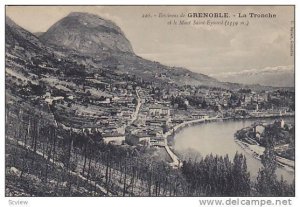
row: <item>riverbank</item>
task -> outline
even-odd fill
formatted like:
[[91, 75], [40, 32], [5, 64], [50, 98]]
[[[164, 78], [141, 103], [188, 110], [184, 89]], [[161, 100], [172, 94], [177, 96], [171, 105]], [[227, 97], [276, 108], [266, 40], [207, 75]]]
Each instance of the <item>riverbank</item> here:
[[175, 126], [164, 134], [163, 135], [163, 136], [165, 140], [165, 147], [166, 151], [169, 155], [172, 160], [172, 163], [169, 164], [174, 168], [180, 168], [182, 164], [182, 162], [179, 158], [170, 148], [168, 144], [168, 139], [173, 138], [178, 132], [187, 127], [192, 126], [197, 124], [207, 122], [205, 121], [210, 121], [219, 119], [220, 120], [219, 118], [210, 118], [206, 119], [200, 119], [188, 121], [181, 123]]
[[174, 126], [173, 128], [166, 132], [163, 136], [166, 140], [167, 139], [171, 136], [174, 137], [176, 134], [177, 133], [187, 127], [193, 126], [199, 124], [204, 123], [208, 121], [210, 122], [213, 121], [222, 121], [223, 119], [224, 118], [220, 118], [214, 117], [215, 118], [199, 119], [188, 121], [186, 121]]
[[[260, 156], [264, 154], [265, 148], [261, 146], [257, 145], [251, 145], [243, 141], [239, 140], [235, 138], [235, 142], [246, 152], [256, 159], [261, 160]], [[282, 168], [289, 172], [294, 172], [295, 170], [295, 161], [291, 160], [278, 156], [276, 156], [276, 160], [278, 165]]]
[[[174, 137], [184, 129], [193, 126], [209, 122], [216, 122], [220, 121], [224, 122], [233, 121], [250, 120], [261, 119], [265, 119], [266, 117], [261, 117], [241, 118], [236, 118], [230, 117], [226, 118], [212, 117], [213, 118], [201, 119], [193, 120], [180, 123], [171, 128], [171, 129], [164, 134], [165, 142], [165, 146], [169, 145], [171, 144], [169, 143], [174, 141]], [[260, 160], [259, 156], [264, 153], [264, 148], [259, 148], [261, 147], [256, 145], [248, 146], [242, 144], [244, 143], [239, 143], [235, 142], [237, 145], [241, 147], [244, 151], [249, 152], [246, 154], [248, 154], [255, 159]], [[293, 166], [294, 168], [294, 163], [291, 163], [286, 159], [279, 157], [278, 159], [279, 165], [287, 171], [294, 171]], [[181, 161], [175, 153], [171, 150], [172, 154], [169, 156], [174, 158], [174, 154], [177, 158], [172, 160], [174, 164], [181, 163]], [[278, 118], [278, 116], [273, 116], [272, 117], [268, 117], [266, 118]], [[232, 135], [232, 141], [234, 142], [235, 140], [233, 134]], [[292, 117], [289, 115], [287, 116], [280, 116], [283, 117]]]
[[173, 136], [173, 137], [180, 131], [187, 127], [193, 126], [199, 124], [207, 122], [220, 121], [242, 120], [250, 120], [270, 118], [294, 117], [294, 113], [290, 114], [284, 114], [280, 116], [278, 115], [268, 114], [270, 115], [264, 115], [253, 117], [248, 117], [244, 118], [240, 117], [229, 117], [223, 118], [215, 117], [203, 119], [198, 119], [189, 121], [185, 121], [181, 123], [176, 125], [171, 129], [164, 134], [163, 137], [167, 139], [168, 138], [171, 136]]

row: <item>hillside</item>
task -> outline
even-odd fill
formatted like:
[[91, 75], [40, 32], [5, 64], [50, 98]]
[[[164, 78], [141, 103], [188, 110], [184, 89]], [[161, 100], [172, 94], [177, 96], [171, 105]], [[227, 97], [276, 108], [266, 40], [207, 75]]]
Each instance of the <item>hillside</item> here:
[[8, 17], [6, 17], [5, 28], [6, 29], [5, 33], [6, 53], [10, 53], [17, 56], [17, 57], [26, 59], [30, 60], [32, 56], [40, 54], [47, 55], [49, 54], [49, 48], [48, 48], [41, 43], [38, 38], [29, 32], [19, 26]]
[[164, 81], [177, 83], [183, 85], [187, 84], [190, 85], [225, 86], [215, 79], [202, 74], [194, 73], [184, 68], [165, 66], [157, 62], [146, 60], [134, 54], [130, 43], [125, 36], [121, 29], [112, 22], [104, 19], [98, 16], [86, 13], [80, 13], [76, 12], [70, 14], [56, 23], [46, 32], [40, 36], [42, 42], [49, 46], [55, 45], [57, 50], [64, 50], [64, 53], [75, 59], [80, 60], [85, 63], [88, 58], [88, 62], [92, 62], [95, 68], [103, 67], [112, 70], [119, 70], [124, 73], [131, 73], [146, 78], [146, 79], [160, 81], [156, 78], [157, 74], [167, 74], [167, 78]]

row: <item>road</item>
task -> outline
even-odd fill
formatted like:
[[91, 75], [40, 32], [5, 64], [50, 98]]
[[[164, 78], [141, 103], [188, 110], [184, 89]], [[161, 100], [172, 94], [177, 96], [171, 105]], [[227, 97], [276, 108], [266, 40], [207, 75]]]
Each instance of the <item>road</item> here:
[[212, 118], [200, 119], [188, 121], [181, 123], [175, 126], [163, 135], [165, 143], [165, 148], [167, 152], [171, 158], [172, 159], [172, 163], [170, 163], [171, 166], [175, 168], [179, 168], [181, 165], [182, 164], [180, 160], [176, 154], [169, 148], [167, 141], [168, 136], [172, 135], [172, 134], [181, 128], [185, 128], [183, 127], [193, 124], [205, 122], [207, 120], [218, 120], [218, 118], [214, 117]]
[[178, 158], [176, 154], [174, 154], [172, 150], [171, 150], [167, 144], [164, 146], [167, 152], [171, 158], [172, 159], [172, 163], [170, 163], [171, 166], [175, 168], [179, 168], [180, 167], [182, 163], [181, 163], [179, 158]]
[[128, 125], [130, 125], [135, 122], [138, 118], [138, 115], [142, 104], [141, 101], [141, 99], [139, 95], [138, 90], [136, 90], [137, 100], [137, 104], [136, 109], [132, 116], [132, 118]]

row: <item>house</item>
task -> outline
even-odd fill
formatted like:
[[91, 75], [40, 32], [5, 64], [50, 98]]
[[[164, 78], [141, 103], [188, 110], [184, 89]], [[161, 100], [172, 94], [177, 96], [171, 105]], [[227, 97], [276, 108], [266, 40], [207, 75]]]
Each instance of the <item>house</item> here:
[[148, 134], [144, 133], [140, 132], [142, 133], [138, 133], [136, 134], [130, 133], [126, 134], [125, 138], [125, 142], [131, 145], [136, 145], [141, 144], [146, 145], [150, 145], [150, 136]]
[[175, 88], [170, 88], [168, 92], [170, 96], [178, 96], [179, 94], [179, 90]]
[[258, 133], [262, 134], [264, 132], [265, 126], [261, 125], [257, 125], [256, 124], [255, 129], [256, 127], [255, 132]]
[[64, 97], [62, 96], [56, 96], [58, 97], [46, 98], [45, 100], [48, 104], [52, 105], [53, 102], [61, 103], [64, 99]]
[[106, 144], [110, 143], [115, 145], [119, 145], [123, 144], [124, 140], [125, 140], [125, 136], [124, 135], [115, 133], [115, 134], [113, 133], [109, 134], [108, 132], [107, 134], [103, 134], [103, 139], [104, 143], [108, 143]]
[[107, 104], [111, 103], [111, 99], [109, 97], [105, 97], [105, 100], [99, 101], [99, 103], [102, 103]]
[[136, 106], [136, 105], [132, 103], [128, 103], [127, 106], [130, 108], [135, 108]]
[[165, 146], [166, 144], [165, 139], [162, 137], [151, 137], [151, 138], [150, 142], [152, 146]]
[[163, 134], [163, 129], [161, 127], [157, 127], [155, 128], [150, 128], [147, 133], [151, 136], [156, 137], [164, 135]]
[[155, 126], [159, 126], [159, 127], [164, 125], [168, 125], [170, 121], [170, 119], [148, 119], [145, 121], [146, 125], [147, 125], [155, 127]]
[[69, 100], [73, 100], [74, 98], [74, 96], [72, 95], [70, 95], [66, 98]]
[[187, 106], [189, 106], [189, 102], [186, 98], [184, 101], [184, 104]]
[[120, 117], [124, 114], [123, 113], [121, 109], [114, 109], [110, 111], [111, 115], [111, 116], [115, 116]]
[[281, 128], [284, 128], [285, 123], [283, 119], [279, 119], [281, 120], [277, 120], [273, 123], [276, 125]]
[[167, 107], [165, 107], [159, 104], [153, 104], [155, 105], [151, 105], [149, 108], [149, 115], [152, 116], [160, 117], [161, 116], [169, 116], [170, 114], [170, 109]]
[[132, 113], [129, 111], [123, 111], [122, 113], [122, 117], [126, 119], [131, 119], [132, 117]]
[[207, 119], [210, 117], [207, 115], [203, 114], [199, 114], [195, 113], [197, 114], [192, 114], [192, 118], [195, 119]]

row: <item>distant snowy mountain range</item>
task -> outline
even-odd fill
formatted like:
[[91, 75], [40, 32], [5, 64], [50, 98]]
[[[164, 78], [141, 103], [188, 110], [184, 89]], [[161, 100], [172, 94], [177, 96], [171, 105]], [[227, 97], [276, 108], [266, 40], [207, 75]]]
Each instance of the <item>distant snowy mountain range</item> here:
[[215, 78], [221, 81], [228, 82], [232, 82], [244, 84], [258, 84], [267, 86], [282, 87], [294, 87], [294, 76], [295, 72], [294, 70], [294, 66], [290, 65], [286, 66], [283, 66], [267, 67], [260, 69], [253, 69], [245, 70], [237, 72], [230, 72], [215, 74], [210, 74], [210, 76]]

